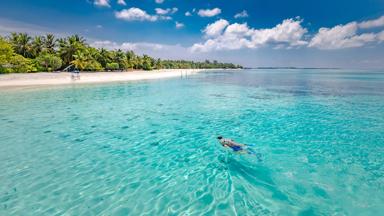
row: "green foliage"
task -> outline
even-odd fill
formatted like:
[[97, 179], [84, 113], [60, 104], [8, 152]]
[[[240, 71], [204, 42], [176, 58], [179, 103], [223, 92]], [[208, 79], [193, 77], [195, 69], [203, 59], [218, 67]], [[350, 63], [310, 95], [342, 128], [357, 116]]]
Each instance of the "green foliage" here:
[[59, 54], [61, 58], [63, 61], [64, 65], [69, 65], [74, 59], [75, 61], [75, 55], [76, 53], [84, 51], [86, 49], [85, 40], [77, 35], [75, 35], [67, 38], [61, 39], [59, 39]]
[[32, 49], [31, 44], [30, 42], [32, 38], [26, 33], [12, 33], [10, 37], [10, 41], [12, 45], [15, 52], [27, 58], [32, 57]]
[[155, 69], [159, 70], [157, 69], [162, 69], [163, 67], [163, 65], [161, 59], [160, 58], [158, 59], [157, 60], [154, 66], [155, 68]]
[[56, 39], [53, 35], [49, 34], [45, 36], [37, 36], [33, 38], [25, 33], [13, 33], [6, 39], [0, 37], [0, 73], [23, 72], [46, 71], [52, 71], [66, 68], [71, 65], [75, 68], [84, 71], [100, 71], [104, 69], [111, 70], [128, 70], [135, 69], [142, 70], [165, 69], [186, 69], [190, 68], [195, 69], [226, 68], [242, 68], [241, 66], [228, 63], [221, 63], [207, 60], [203, 62], [199, 62], [179, 60], [167, 60], [155, 59], [147, 55], [140, 56], [131, 51], [114, 50], [98, 49], [89, 46], [85, 41], [85, 39], [77, 35]]
[[61, 68], [62, 66], [62, 59], [52, 54], [47, 53], [43, 53], [45, 54], [42, 54], [35, 59], [36, 64], [37, 62], [38, 68], [39, 70], [48, 71], [54, 71]]
[[96, 71], [103, 70], [103, 69], [100, 63], [95, 60], [91, 54], [90, 50], [84, 49], [86, 50], [77, 50], [75, 54], [73, 56], [74, 60], [69, 63], [73, 64], [77, 69], [84, 71]]
[[7, 59], [11, 57], [14, 53], [13, 48], [12, 50], [12, 45], [5, 40], [4, 38], [0, 37], [0, 65], [5, 64]]
[[243, 67], [239, 65], [235, 65], [231, 63], [220, 63], [216, 61], [211, 62], [207, 60], [203, 62], [199, 62], [180, 60], [163, 60], [162, 62], [163, 68], [172, 69], [186, 69], [190, 68], [195, 69], [217, 69], [221, 68], [226, 69], [234, 69], [241, 68]]
[[146, 55], [144, 55], [142, 59], [142, 69], [145, 70], [152, 70], [153, 68], [154, 63], [154, 59]]
[[4, 39], [0, 37], [0, 73], [9, 73], [10, 60], [14, 54], [14, 52], [12, 48], [12, 45], [4, 40]]
[[39, 56], [42, 51], [43, 51], [43, 38], [40, 36], [36, 36], [33, 40], [31, 44], [31, 56], [35, 57]]
[[102, 71], [103, 69], [103, 68], [100, 63], [93, 59], [89, 61], [88, 61], [85, 66], [84, 71]]
[[119, 64], [114, 62], [112, 63], [107, 63], [106, 67], [104, 67], [108, 70], [119, 70]]
[[11, 43], [7, 42], [5, 39], [0, 37], [0, 73], [11, 73], [28, 72], [32, 72], [36, 71], [36, 67], [35, 69], [33, 62], [29, 59], [25, 58], [24, 57], [20, 55], [15, 53], [12, 47]]
[[57, 40], [56, 40], [54, 35], [50, 34], [47, 34], [43, 39], [43, 41], [44, 51], [48, 53], [53, 54], [55, 53], [56, 46], [57, 44]]
[[23, 56], [15, 54], [12, 58], [11, 57], [9, 64], [10, 62], [11, 68], [11, 72], [16, 73], [32, 72], [36, 72], [36, 68], [31, 59], [24, 58]]

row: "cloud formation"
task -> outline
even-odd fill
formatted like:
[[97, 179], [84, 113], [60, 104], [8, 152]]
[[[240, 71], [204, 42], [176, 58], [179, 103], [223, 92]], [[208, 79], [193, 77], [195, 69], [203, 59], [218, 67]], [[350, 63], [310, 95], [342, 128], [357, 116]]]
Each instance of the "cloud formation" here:
[[139, 8], [137, 8], [131, 7], [133, 8], [125, 9], [119, 12], [115, 12], [115, 17], [126, 21], [147, 21], [154, 22], [160, 20], [168, 20], [172, 19], [172, 18], [168, 16], [158, 15], [151, 15], [149, 14], [145, 11]]
[[161, 50], [166, 49], [167, 46], [161, 44], [153, 43], [149, 43], [143, 42], [135, 43], [125, 42], [120, 44], [118, 43], [107, 40], [103, 41], [96, 41], [90, 44], [92, 47], [99, 48], [104, 48], [110, 50], [115, 50], [120, 49], [125, 51], [142, 49]]
[[384, 16], [382, 16], [378, 18], [377, 19], [365, 21], [358, 24], [359, 28], [366, 29], [371, 28], [380, 27], [384, 26]]
[[246, 10], [242, 10], [244, 11], [238, 13], [233, 17], [237, 19], [240, 18], [245, 18], [249, 16]]
[[161, 4], [165, 1], [163, 0], [156, 0], [154, 1], [158, 4]]
[[98, 48], [104, 48], [109, 50], [113, 50], [120, 49], [124, 51], [132, 50], [137, 54], [141, 55], [145, 54], [149, 55], [153, 57], [165, 59], [182, 59], [199, 60], [201, 61], [208, 58], [212, 58], [212, 55], [208, 54], [201, 53], [195, 54], [189, 52], [188, 48], [182, 46], [178, 44], [165, 44], [145, 42], [127, 42], [119, 43], [112, 41], [94, 40], [89, 44], [93, 47]]
[[374, 42], [379, 42], [383, 41], [381, 33], [370, 32], [366, 33], [358, 33], [362, 30], [373, 28], [382, 27], [384, 26], [384, 15], [376, 19], [364, 21], [359, 23], [357, 22], [351, 22], [344, 25], [338, 25], [331, 28], [320, 28], [318, 32], [310, 41], [308, 47], [314, 47], [320, 49], [327, 50], [340, 49], [361, 47]]
[[275, 49], [289, 49], [303, 47], [317, 48], [323, 50], [330, 50], [361, 47], [370, 44], [384, 41], [384, 29], [380, 32], [367, 32], [361, 31], [372, 28], [384, 27], [384, 16], [373, 20], [369, 20], [361, 22], [351, 22], [344, 25], [338, 25], [331, 28], [320, 28], [317, 33], [312, 36], [307, 34], [308, 30], [301, 25], [303, 20], [298, 17], [294, 19], [286, 19], [281, 23], [272, 28], [260, 29], [256, 29], [249, 27], [247, 23], [236, 23], [230, 24], [227, 20], [221, 19], [206, 26], [203, 30], [205, 41], [200, 43], [193, 44], [189, 49], [193, 52], [207, 52], [219, 50], [235, 50], [245, 48], [253, 49], [268, 45], [272, 46]]
[[155, 9], [156, 13], [156, 14], [161, 15], [173, 14], [177, 12], [178, 10], [179, 9], [175, 7], [173, 8], [166, 8], [168, 9], [157, 8]]
[[176, 21], [175, 24], [176, 29], [180, 29], [185, 27], [186, 26], [182, 23]]
[[217, 15], [221, 13], [221, 9], [217, 8], [212, 8], [214, 9], [201, 9], [198, 11], [198, 15], [202, 17], [212, 17]]
[[384, 30], [382, 31], [379, 33], [378, 32], [377, 38], [380, 42], [384, 41]]
[[215, 37], [221, 34], [225, 28], [229, 25], [229, 22], [227, 20], [221, 19], [211, 24], [208, 24], [204, 30], [202, 31], [204, 32], [206, 37]]
[[352, 22], [345, 25], [338, 25], [332, 28], [320, 28], [318, 32], [311, 40], [308, 47], [315, 47], [319, 49], [338, 49], [358, 47], [364, 46], [367, 43], [375, 41], [376, 35], [372, 33], [357, 34], [359, 24], [355, 22]]
[[126, 0], [119, 0], [116, 2], [120, 5], [126, 6], [127, 5], [125, 1]]
[[307, 33], [307, 29], [303, 28], [301, 25], [302, 20], [298, 19], [286, 19], [281, 23], [272, 28], [266, 29], [257, 29], [251, 28], [245, 23], [241, 24], [237, 23], [231, 24], [225, 20], [220, 20], [207, 26], [203, 31], [206, 37], [211, 37], [203, 43], [196, 43], [189, 49], [193, 52], [206, 52], [218, 50], [233, 50], [245, 48], [255, 49], [268, 44], [277, 45], [275, 46], [290, 48], [302, 46], [307, 44], [307, 42], [303, 40], [303, 35]]
[[94, 5], [101, 7], [110, 7], [109, 0], [95, 0], [94, 3]]

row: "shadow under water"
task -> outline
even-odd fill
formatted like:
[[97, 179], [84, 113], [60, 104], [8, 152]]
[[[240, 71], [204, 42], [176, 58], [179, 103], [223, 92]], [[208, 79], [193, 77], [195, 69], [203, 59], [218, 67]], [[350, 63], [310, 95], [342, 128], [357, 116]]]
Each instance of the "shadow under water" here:
[[[273, 180], [270, 169], [257, 162], [259, 160], [254, 158], [250, 158], [248, 157], [255, 155], [220, 155], [219, 160], [227, 169], [231, 177], [236, 177], [240, 178], [244, 180], [256, 188], [261, 188], [268, 191], [272, 194], [272, 198], [280, 200], [286, 202], [290, 202], [288, 196], [281, 191]], [[239, 160], [235, 157], [239, 156]], [[245, 159], [246, 156], [250, 160]]]

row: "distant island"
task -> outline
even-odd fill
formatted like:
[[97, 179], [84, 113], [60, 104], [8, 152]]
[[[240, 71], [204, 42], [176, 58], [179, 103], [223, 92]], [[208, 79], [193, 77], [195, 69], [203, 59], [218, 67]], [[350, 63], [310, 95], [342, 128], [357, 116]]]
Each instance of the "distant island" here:
[[328, 67], [258, 67], [254, 68], [251, 69], [340, 69], [342, 68]]
[[32, 37], [25, 33], [13, 33], [7, 37], [0, 37], [0, 73], [17, 73], [40, 72], [48, 72], [60, 70], [101, 71], [117, 71], [167, 69], [232, 69], [244, 68], [240, 65], [236, 65], [231, 63], [221, 63], [215, 60], [213, 61], [206, 60], [203, 62], [199, 62], [183, 60], [168, 60], [156, 59], [147, 55], [136, 55], [133, 51], [113, 50], [109, 50], [102, 48], [98, 49], [90, 46], [82, 36], [74, 35], [64, 38], [56, 38], [53, 34], [48, 34], [44, 36], [38, 36]]

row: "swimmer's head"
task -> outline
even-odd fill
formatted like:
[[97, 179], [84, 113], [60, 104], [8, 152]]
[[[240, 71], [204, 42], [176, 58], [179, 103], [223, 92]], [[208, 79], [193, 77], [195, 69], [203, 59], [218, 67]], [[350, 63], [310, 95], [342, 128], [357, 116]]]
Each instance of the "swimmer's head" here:
[[224, 137], [221, 136], [218, 136], [217, 139], [220, 140]]

